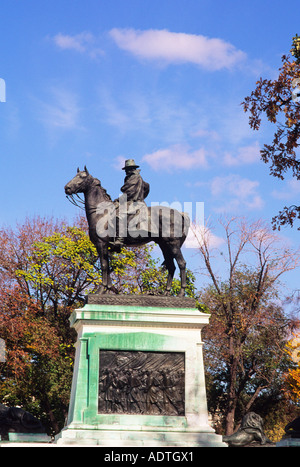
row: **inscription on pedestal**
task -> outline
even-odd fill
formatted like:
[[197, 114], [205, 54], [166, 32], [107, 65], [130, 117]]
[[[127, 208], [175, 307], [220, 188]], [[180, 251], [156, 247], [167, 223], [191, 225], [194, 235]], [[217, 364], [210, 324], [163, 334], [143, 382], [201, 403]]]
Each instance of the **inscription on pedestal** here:
[[185, 354], [181, 352], [153, 352], [100, 350], [99, 398], [98, 405], [98, 412], [103, 414], [116, 413], [159, 415], [178, 415], [183, 416], [185, 412]]

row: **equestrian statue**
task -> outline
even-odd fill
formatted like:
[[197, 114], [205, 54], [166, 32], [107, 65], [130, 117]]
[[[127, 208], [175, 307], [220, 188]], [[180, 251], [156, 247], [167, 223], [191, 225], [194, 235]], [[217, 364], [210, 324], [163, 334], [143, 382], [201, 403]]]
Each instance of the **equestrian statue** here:
[[123, 246], [138, 247], [153, 241], [160, 246], [164, 259], [164, 265], [168, 272], [165, 294], [170, 294], [175, 268], [174, 259], [176, 261], [180, 271], [181, 286], [179, 296], [185, 296], [186, 280], [186, 263], [181, 251], [181, 247], [187, 236], [190, 224], [190, 220], [187, 214], [165, 206], [159, 206], [147, 207], [144, 199], [148, 196], [150, 188], [148, 183], [144, 181], [133, 159], [127, 159], [123, 168], [126, 174], [124, 183], [121, 189], [122, 195], [113, 201], [101, 184], [99, 180], [91, 175], [85, 166], [83, 171], [77, 169], [77, 173], [73, 179], [65, 185], [65, 192], [70, 201], [77, 205], [74, 195], [84, 193], [84, 205], [89, 228], [90, 239], [95, 246], [100, 259], [102, 274], [102, 282], [96, 293], [102, 294], [115, 291], [111, 281], [108, 250], [109, 246], [112, 251], [119, 252]]

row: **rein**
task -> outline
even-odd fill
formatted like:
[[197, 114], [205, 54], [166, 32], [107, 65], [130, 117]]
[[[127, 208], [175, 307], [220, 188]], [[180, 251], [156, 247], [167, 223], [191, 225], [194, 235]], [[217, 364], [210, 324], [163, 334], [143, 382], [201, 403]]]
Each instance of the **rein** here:
[[[79, 208], [83, 210], [85, 210], [85, 201], [76, 193], [75, 193], [71, 195], [66, 195], [66, 197], [70, 203]], [[90, 207], [89, 212], [90, 213], [96, 212], [97, 208], [95, 207]], [[74, 198], [74, 195], [76, 195], [77, 199]]]
[[[85, 201], [81, 198], [80, 197], [77, 193], [75, 193], [71, 195], [66, 195], [66, 197], [70, 203], [77, 207], [83, 210], [85, 210]], [[77, 199], [74, 198], [74, 195], [76, 195]]]

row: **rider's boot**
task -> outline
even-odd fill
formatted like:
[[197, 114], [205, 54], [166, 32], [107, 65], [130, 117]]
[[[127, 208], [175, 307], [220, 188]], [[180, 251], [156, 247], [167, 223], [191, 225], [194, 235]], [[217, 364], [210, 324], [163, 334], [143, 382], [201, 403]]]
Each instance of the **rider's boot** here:
[[124, 239], [125, 241], [124, 237], [116, 237], [113, 243], [114, 246], [123, 246], [124, 244]]

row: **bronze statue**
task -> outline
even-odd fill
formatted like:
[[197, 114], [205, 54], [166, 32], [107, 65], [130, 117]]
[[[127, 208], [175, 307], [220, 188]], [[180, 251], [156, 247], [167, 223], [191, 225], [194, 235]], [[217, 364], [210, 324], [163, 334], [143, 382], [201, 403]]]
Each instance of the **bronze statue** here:
[[[121, 188], [123, 195], [114, 202], [116, 203], [123, 204], [127, 203], [126, 209], [120, 210], [118, 205], [116, 205], [118, 222], [118, 226], [127, 220], [122, 218], [122, 211], [126, 216], [135, 215], [139, 211], [139, 216], [140, 228], [145, 232], [145, 236], [147, 235], [148, 221], [148, 216], [146, 203], [144, 203], [144, 199], [148, 196], [151, 187], [142, 178], [138, 169], [139, 167], [133, 159], [125, 160], [125, 165], [122, 169], [126, 174], [123, 186]], [[115, 246], [124, 245], [124, 237], [117, 237], [114, 243]]]
[[285, 434], [284, 438], [288, 437], [293, 438], [300, 438], [300, 417], [298, 417], [292, 421], [285, 426], [285, 430], [286, 436]]
[[128, 201], [143, 201], [148, 196], [150, 189], [149, 184], [143, 180], [140, 174], [140, 170], [136, 170], [140, 167], [134, 163], [136, 162], [132, 159], [130, 159], [125, 161], [125, 165], [121, 170], [125, 170], [126, 175], [125, 177], [124, 184], [121, 188], [122, 193], [126, 194]]
[[175, 259], [180, 270], [181, 287], [179, 295], [184, 297], [186, 285], [186, 263], [181, 251], [181, 247], [187, 236], [190, 223], [189, 215], [165, 206], [146, 207], [143, 200], [149, 192], [149, 185], [144, 182], [137, 171], [137, 167], [133, 160], [128, 160], [124, 168], [127, 172], [122, 190], [124, 194], [114, 202], [101, 185], [99, 180], [90, 175], [86, 167], [81, 172], [78, 168], [75, 177], [65, 185], [65, 193], [72, 201], [74, 194], [83, 193], [86, 215], [89, 227], [89, 236], [96, 248], [100, 259], [102, 272], [102, 283], [96, 293], [104, 294], [110, 291], [115, 292], [110, 276], [108, 246], [116, 251], [120, 251], [120, 245], [135, 247], [154, 241], [159, 245], [164, 257], [164, 264], [168, 271], [167, 285], [165, 293], [169, 295], [175, 270]]
[[45, 433], [45, 429], [39, 420], [31, 414], [21, 408], [17, 407], [8, 407], [0, 403], [0, 434], [2, 439], [7, 438], [7, 434], [10, 432], [25, 433]]
[[273, 444], [266, 436], [263, 429], [263, 419], [257, 414], [253, 412], [249, 412], [243, 417], [242, 422], [240, 428], [236, 432], [231, 435], [227, 436], [223, 436], [223, 441], [228, 443], [229, 447], [243, 447], [248, 446], [255, 443], [260, 445]]

